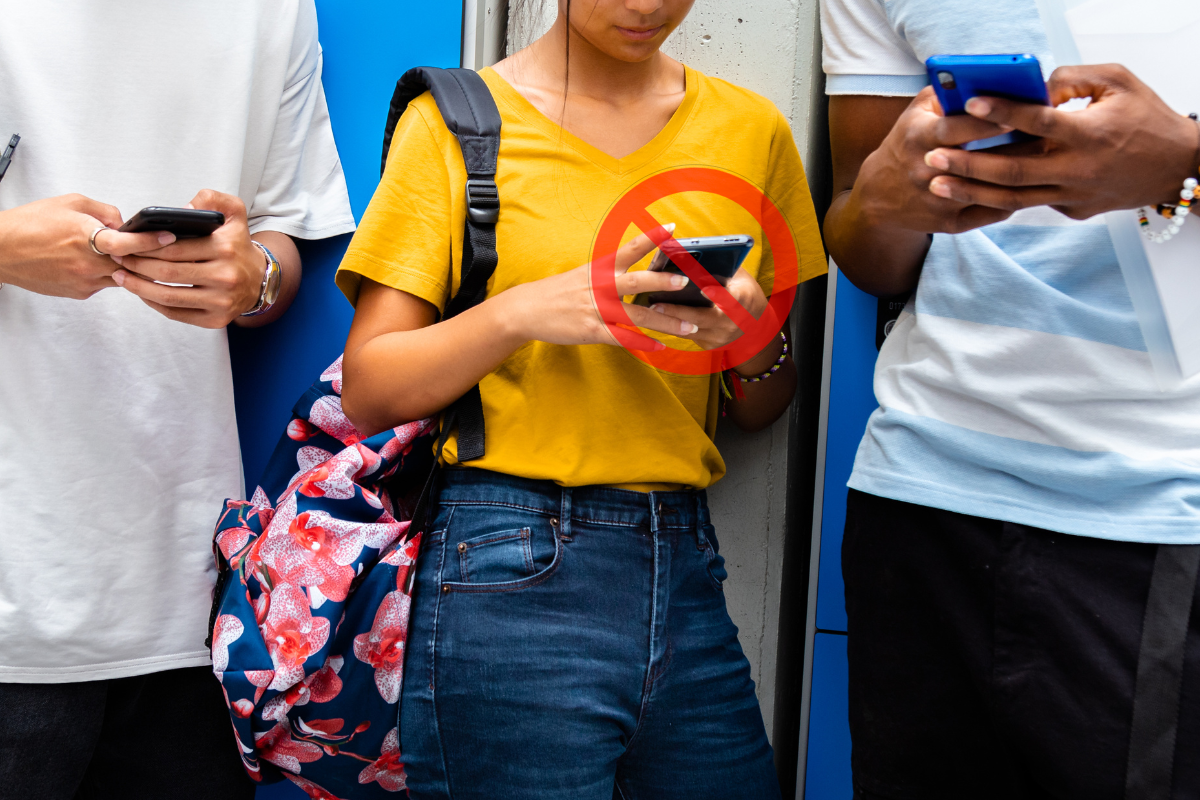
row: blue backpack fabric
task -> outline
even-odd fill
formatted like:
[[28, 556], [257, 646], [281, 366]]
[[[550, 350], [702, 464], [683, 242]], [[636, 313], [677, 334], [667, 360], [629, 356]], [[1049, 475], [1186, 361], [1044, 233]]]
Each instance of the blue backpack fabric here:
[[[252, 779], [270, 784], [287, 778], [313, 798], [336, 799], [389, 797], [406, 790], [403, 757], [399, 748], [398, 708], [415, 563], [437, 468], [435, 454], [456, 421], [469, 458], [482, 455], [484, 438], [482, 408], [477, 387], [447, 409], [440, 431], [437, 419], [418, 420], [365, 438], [341, 412], [341, 357], [297, 401], [289, 423], [249, 501], [226, 500], [213, 537], [218, 573], [209, 631], [213, 670], [225, 693], [242, 762]], [[447, 124], [460, 141], [468, 174], [468, 211], [461, 286], [442, 316], [452, 316], [482, 301], [496, 261], [494, 228], [500, 204], [494, 180], [501, 120], [485, 83], [472, 70], [415, 68], [400, 78], [391, 105], [384, 143], [384, 164], [397, 121], [411, 100], [430, 89]]]

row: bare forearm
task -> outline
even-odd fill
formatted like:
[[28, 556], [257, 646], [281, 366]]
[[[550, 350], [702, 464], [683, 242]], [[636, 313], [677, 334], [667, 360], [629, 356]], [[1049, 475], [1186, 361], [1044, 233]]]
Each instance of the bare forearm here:
[[866, 216], [852, 191], [844, 191], [834, 199], [824, 221], [824, 234], [829, 253], [838, 267], [859, 289], [877, 296], [893, 296], [908, 292], [915, 288], [923, 262], [931, 242], [930, 234], [912, 230], [887, 226]]
[[508, 324], [507, 300], [503, 294], [446, 321], [413, 330], [390, 332], [372, 338], [354, 352], [345, 355], [342, 402], [345, 412], [359, 430], [370, 434], [438, 413], [464, 394], [528, 341]]
[[[786, 411], [794, 395], [798, 377], [791, 357], [784, 359], [778, 370], [768, 378], [752, 383], [742, 382], [744, 397], [727, 400], [726, 412], [731, 420], [742, 430], [753, 432], [769, 427]], [[753, 359], [737, 367], [734, 371], [743, 378], [753, 377], [767, 372], [780, 358], [784, 341], [778, 336], [771, 343]]]

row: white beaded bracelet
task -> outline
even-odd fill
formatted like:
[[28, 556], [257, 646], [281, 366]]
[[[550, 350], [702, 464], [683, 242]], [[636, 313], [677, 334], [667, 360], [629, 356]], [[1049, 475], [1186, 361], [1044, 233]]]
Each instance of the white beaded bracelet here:
[[1151, 230], [1146, 207], [1142, 207], [1137, 210], [1140, 229], [1146, 239], [1157, 244], [1161, 244], [1167, 242], [1180, 231], [1190, 213], [1190, 206], [1195, 196], [1195, 191], [1200, 183], [1195, 178], [1189, 177], [1184, 182], [1180, 194], [1180, 201], [1178, 205], [1173, 207], [1168, 205], [1160, 206], [1159, 213], [1170, 220], [1168, 227], [1162, 231], [1158, 232]]

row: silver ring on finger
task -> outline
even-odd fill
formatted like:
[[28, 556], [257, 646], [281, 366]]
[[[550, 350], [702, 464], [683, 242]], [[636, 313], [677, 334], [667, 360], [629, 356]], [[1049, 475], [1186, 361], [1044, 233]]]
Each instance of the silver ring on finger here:
[[96, 243], [96, 239], [99, 233], [110, 229], [106, 226], [101, 226], [92, 232], [88, 240], [89, 245], [93, 252], [100, 256], [107, 256], [108, 254], [99, 250]]

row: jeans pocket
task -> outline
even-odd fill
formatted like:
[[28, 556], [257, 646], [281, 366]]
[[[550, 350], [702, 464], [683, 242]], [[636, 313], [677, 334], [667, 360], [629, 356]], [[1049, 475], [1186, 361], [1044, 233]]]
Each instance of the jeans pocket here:
[[557, 569], [563, 549], [556, 527], [557, 522], [544, 515], [516, 511], [497, 515], [493, 509], [477, 509], [466, 505], [458, 507], [453, 522], [446, 530], [446, 562], [443, 578], [443, 590], [471, 593], [515, 591], [541, 582]]
[[461, 542], [456, 546], [459, 569], [459, 581], [465, 583], [483, 583], [519, 580], [533, 575], [536, 571], [530, 543], [531, 530], [527, 527], [481, 535]]

